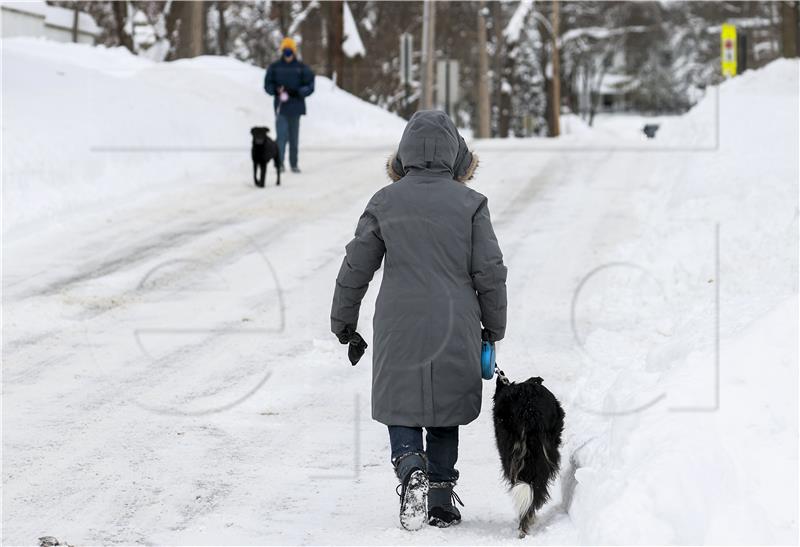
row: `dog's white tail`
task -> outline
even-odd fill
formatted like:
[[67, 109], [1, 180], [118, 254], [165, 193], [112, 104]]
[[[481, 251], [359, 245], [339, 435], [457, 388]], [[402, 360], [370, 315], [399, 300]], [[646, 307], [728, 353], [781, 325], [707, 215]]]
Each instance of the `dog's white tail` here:
[[518, 515], [521, 518], [527, 513], [533, 502], [533, 494], [531, 485], [524, 482], [516, 482], [511, 489], [511, 495], [513, 504]]

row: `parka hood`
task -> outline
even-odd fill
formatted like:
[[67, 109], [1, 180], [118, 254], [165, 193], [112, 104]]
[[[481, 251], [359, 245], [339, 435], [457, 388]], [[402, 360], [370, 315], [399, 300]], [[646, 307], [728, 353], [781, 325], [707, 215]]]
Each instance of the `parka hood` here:
[[413, 171], [441, 174], [448, 173], [456, 180], [463, 182], [471, 179], [478, 164], [477, 155], [470, 151], [451, 119], [444, 111], [430, 110], [416, 112], [409, 121], [405, 129], [396, 153], [387, 160], [387, 173], [394, 182]]

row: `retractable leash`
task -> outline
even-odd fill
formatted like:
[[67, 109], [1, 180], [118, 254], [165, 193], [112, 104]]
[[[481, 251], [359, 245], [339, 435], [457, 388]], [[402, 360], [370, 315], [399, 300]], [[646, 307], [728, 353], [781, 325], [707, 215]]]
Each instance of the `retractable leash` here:
[[485, 380], [491, 380], [496, 373], [501, 381], [506, 384], [510, 383], [502, 370], [497, 366], [496, 359], [496, 353], [494, 343], [486, 341], [482, 341], [481, 360], [481, 366], [482, 378]]

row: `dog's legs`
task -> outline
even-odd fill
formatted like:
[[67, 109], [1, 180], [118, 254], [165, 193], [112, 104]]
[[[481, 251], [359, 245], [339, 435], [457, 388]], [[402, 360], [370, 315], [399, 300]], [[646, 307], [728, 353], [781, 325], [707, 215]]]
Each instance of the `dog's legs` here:
[[255, 185], [258, 186], [257, 168], [257, 164], [254, 160], [253, 165], [253, 180]]
[[527, 449], [526, 434], [524, 429], [522, 429], [520, 435], [519, 440], [515, 441], [513, 445], [511, 457], [510, 467], [511, 483], [516, 484], [525, 464], [525, 460], [527, 453]]
[[281, 166], [279, 157], [276, 155], [273, 162], [276, 169], [277, 175], [277, 180], [276, 185], [280, 185], [281, 183], [280, 179], [281, 177]]
[[520, 519], [518, 538], [524, 538], [527, 534], [531, 526], [533, 525], [535, 516], [535, 511], [532, 506]]
[[266, 170], [267, 164], [262, 162], [261, 167], [260, 182], [259, 186], [264, 188], [266, 175]]

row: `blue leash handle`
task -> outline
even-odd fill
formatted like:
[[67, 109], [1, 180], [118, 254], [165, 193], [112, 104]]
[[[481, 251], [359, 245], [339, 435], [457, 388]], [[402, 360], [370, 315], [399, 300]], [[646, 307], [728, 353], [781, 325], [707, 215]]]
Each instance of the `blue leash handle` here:
[[494, 343], [487, 341], [483, 341], [481, 349], [481, 372], [483, 380], [491, 380], [495, 374], [496, 366], [495, 360], [496, 356]]

